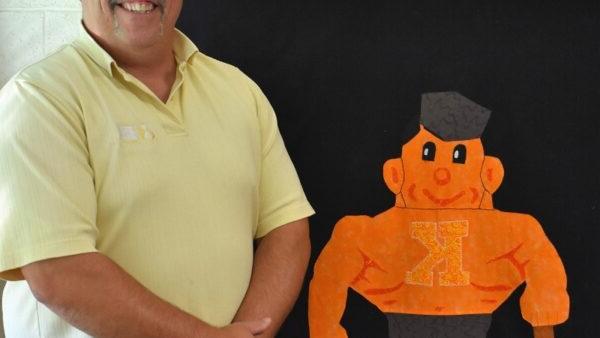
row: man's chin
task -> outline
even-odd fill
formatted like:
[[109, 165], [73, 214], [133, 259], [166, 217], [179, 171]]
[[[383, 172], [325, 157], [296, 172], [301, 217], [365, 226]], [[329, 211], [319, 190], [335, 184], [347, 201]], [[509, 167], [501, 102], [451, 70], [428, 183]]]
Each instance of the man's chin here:
[[149, 31], [132, 31], [128, 30], [123, 27], [116, 30], [116, 34], [119, 40], [125, 45], [131, 48], [137, 49], [144, 48], [148, 48], [161, 43], [163, 38], [163, 34], [160, 29]]

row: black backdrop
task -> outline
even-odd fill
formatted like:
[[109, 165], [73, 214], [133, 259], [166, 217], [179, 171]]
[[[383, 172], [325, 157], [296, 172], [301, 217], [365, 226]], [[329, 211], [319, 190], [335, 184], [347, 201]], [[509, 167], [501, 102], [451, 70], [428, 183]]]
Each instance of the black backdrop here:
[[[600, 181], [599, 149], [600, 69], [600, 2], [498, 1], [494, 3], [446, 1], [431, 3], [392, 0], [388, 1], [206, 0], [187, 0], [178, 26], [207, 54], [238, 66], [260, 84], [277, 111], [281, 130], [310, 200], [318, 213], [310, 220], [314, 260], [330, 236], [334, 223], [346, 214], [375, 214], [392, 206], [394, 199], [383, 183], [381, 168], [385, 160], [399, 155], [405, 128], [419, 111], [421, 92], [455, 90], [494, 111], [483, 138], [487, 153], [501, 158], [506, 172], [504, 183], [495, 195], [495, 204], [498, 209], [530, 213], [540, 221], [562, 257], [568, 274], [571, 299], [571, 316], [567, 323], [557, 328], [557, 337], [600, 337], [600, 324], [598, 319], [600, 251], [599, 221]], [[344, 321], [352, 337], [386, 337], [385, 320], [356, 294], [350, 294]], [[521, 318], [518, 304], [521, 288], [495, 313], [489, 337], [531, 337], [531, 330]], [[306, 284], [299, 300], [279, 337], [307, 337]], [[312, 263], [306, 280], [312, 275]]]

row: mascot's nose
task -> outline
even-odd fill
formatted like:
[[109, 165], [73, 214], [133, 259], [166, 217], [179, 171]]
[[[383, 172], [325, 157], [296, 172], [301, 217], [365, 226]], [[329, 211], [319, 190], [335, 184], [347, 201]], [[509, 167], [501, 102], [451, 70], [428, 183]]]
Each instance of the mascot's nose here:
[[448, 169], [444, 168], [439, 168], [434, 171], [434, 178], [435, 182], [439, 185], [444, 185], [450, 182], [451, 179], [451, 175]]

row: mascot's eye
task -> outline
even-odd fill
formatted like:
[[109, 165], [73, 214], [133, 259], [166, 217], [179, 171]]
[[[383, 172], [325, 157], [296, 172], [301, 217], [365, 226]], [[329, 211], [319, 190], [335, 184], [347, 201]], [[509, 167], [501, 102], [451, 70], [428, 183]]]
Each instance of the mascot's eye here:
[[464, 164], [466, 160], [466, 148], [464, 145], [460, 144], [454, 148], [453, 155], [453, 162], [456, 163]]
[[422, 160], [429, 161], [434, 161], [435, 158], [436, 148], [435, 144], [432, 142], [428, 142], [423, 145], [422, 158]]

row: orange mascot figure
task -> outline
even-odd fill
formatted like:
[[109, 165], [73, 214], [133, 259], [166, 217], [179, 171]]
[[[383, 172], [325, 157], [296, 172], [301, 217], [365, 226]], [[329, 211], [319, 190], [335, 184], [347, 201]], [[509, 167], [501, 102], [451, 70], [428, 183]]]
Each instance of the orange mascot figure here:
[[387, 315], [390, 338], [440, 338], [485, 337], [491, 321], [491, 313], [501, 305], [520, 284], [527, 283], [520, 304], [523, 318], [533, 326], [534, 337], [553, 337], [553, 326], [567, 320], [569, 312], [569, 297], [566, 291], [566, 275], [560, 258], [538, 222], [530, 215], [500, 211], [493, 208], [492, 195], [502, 183], [504, 171], [499, 159], [485, 155], [480, 137], [492, 112], [455, 92], [426, 93], [422, 97], [420, 131], [402, 147], [402, 157], [389, 160], [383, 166], [383, 176], [388, 187], [396, 196], [395, 206], [376, 216], [346, 216], [336, 224], [331, 238], [316, 261], [309, 291], [309, 324], [311, 338], [329, 338], [348, 337], [340, 321], [346, 305], [347, 289], [352, 288]]

